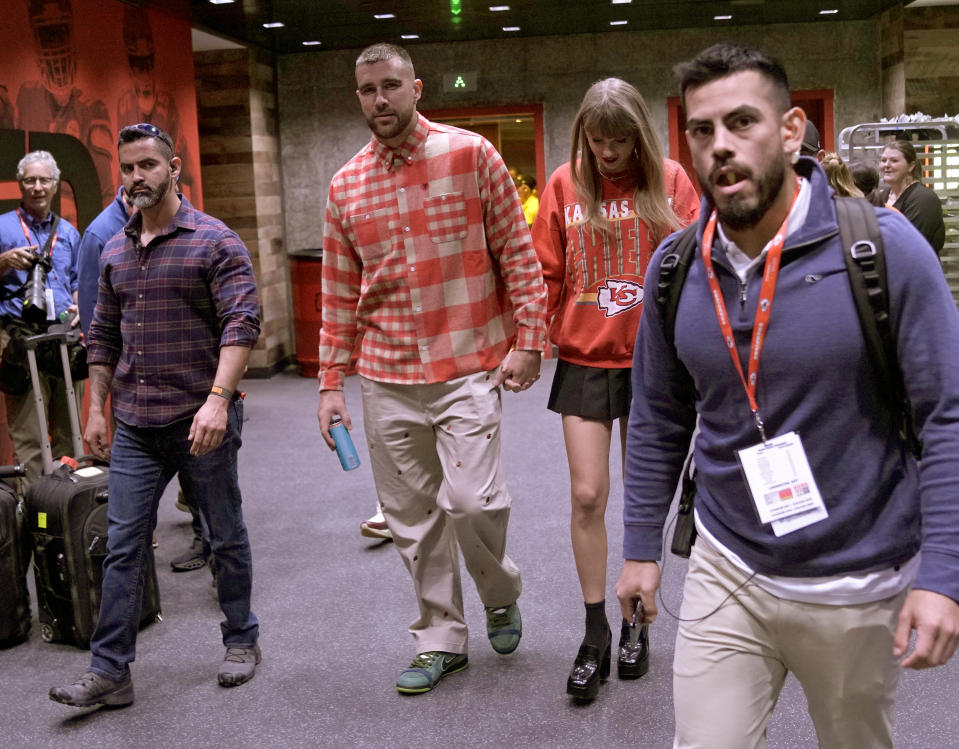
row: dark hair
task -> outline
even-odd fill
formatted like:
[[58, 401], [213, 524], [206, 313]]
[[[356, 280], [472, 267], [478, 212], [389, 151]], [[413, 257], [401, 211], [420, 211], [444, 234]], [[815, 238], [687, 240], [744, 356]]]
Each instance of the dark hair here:
[[119, 131], [118, 140], [118, 147], [127, 144], [146, 138], [152, 138], [156, 140], [161, 151], [167, 159], [171, 159], [175, 156], [173, 142], [170, 135], [161, 129], [150, 123], [140, 123], [124, 127]]
[[791, 105], [788, 80], [785, 70], [780, 63], [760, 50], [744, 46], [725, 43], [719, 43], [704, 50], [691, 60], [679, 64], [673, 69], [680, 82], [681, 95], [684, 101], [687, 90], [699, 87], [713, 81], [739, 72], [756, 71], [765, 77], [773, 86], [776, 98], [775, 104], [781, 112], [787, 111]]
[[873, 205], [883, 206], [884, 202], [879, 191], [879, 184], [880, 180], [878, 170], [872, 165], [862, 161], [856, 161], [848, 163], [848, 168], [854, 182], [859, 189], [863, 192], [866, 199], [870, 201]]
[[902, 140], [896, 140], [885, 144], [883, 150], [892, 149], [900, 152], [910, 167], [910, 173], [913, 178], [920, 181], [922, 177], [921, 165], [919, 164], [917, 155], [914, 146], [910, 142]]
[[377, 43], [366, 48], [361, 52], [356, 61], [355, 66], [363, 64], [372, 64], [389, 60], [397, 57], [401, 59], [410, 72], [411, 76], [415, 78], [415, 73], [412, 61], [409, 54], [406, 50], [399, 46], [387, 43]]

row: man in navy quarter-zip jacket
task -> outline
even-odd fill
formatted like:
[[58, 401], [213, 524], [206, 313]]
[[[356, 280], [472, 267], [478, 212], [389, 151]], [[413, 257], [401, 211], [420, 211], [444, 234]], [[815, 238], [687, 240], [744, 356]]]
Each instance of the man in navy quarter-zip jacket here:
[[[896, 412], [883, 396], [869, 361], [844, 262], [832, 192], [815, 159], [799, 158], [806, 114], [791, 105], [785, 70], [758, 50], [718, 44], [679, 67], [690, 149], [704, 194], [695, 252], [675, 316], [675, 347], [668, 342], [658, 305], [645, 308], [635, 352], [625, 472], [624, 567], [616, 589], [626, 616], [642, 601], [645, 623], [655, 620], [664, 521], [698, 419], [694, 453], [698, 472], [695, 516], [698, 533], [687, 572], [674, 660], [675, 747], [764, 747], [766, 728], [787, 673], [793, 672], [802, 684], [821, 747], [892, 747], [892, 706], [900, 669], [941, 666], [953, 655], [959, 634], [959, 418], [959, 317], [937, 260], [919, 233], [897, 212], [875, 208], [885, 250], [892, 330], [923, 456], [919, 464], [898, 433]], [[665, 248], [658, 249], [648, 268], [648, 284], [655, 289]]]

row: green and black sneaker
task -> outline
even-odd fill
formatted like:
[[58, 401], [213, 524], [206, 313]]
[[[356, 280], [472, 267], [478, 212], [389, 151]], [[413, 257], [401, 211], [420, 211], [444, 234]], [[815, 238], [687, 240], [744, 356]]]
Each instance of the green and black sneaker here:
[[399, 692], [405, 694], [418, 694], [427, 692], [434, 688], [439, 681], [446, 676], [463, 670], [468, 667], [468, 658], [466, 654], [459, 654], [435, 651], [429, 651], [417, 655], [408, 668], [401, 673], [396, 682], [396, 687]]
[[519, 644], [522, 636], [522, 621], [518, 605], [514, 603], [504, 607], [486, 607], [487, 631], [492, 648], [498, 653], [506, 655], [515, 651]]

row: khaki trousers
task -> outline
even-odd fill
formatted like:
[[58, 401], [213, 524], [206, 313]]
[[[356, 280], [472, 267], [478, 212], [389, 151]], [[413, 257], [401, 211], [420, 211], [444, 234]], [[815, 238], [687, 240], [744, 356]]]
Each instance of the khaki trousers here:
[[464, 613], [457, 547], [486, 607], [497, 607], [515, 603], [521, 592], [520, 572], [505, 553], [506, 536], [511, 500], [506, 487], [500, 460], [500, 389], [491, 387], [492, 374], [483, 372], [443, 383], [424, 385], [393, 385], [362, 379], [365, 432], [369, 443], [371, 465], [382, 509], [398, 550], [412, 578], [420, 615], [409, 627], [419, 653], [428, 651], [467, 652], [468, 639]]
[[793, 672], [803, 687], [820, 746], [829, 749], [869, 749], [892, 746], [892, 711], [900, 667], [892, 654], [894, 627], [907, 592], [879, 602], [845, 606], [825, 606], [779, 599], [750, 581], [725, 600], [747, 577], [700, 536], [694, 545], [685, 583], [681, 620], [705, 617], [702, 621], [681, 621], [677, 637], [674, 662], [675, 748], [746, 749], [766, 747], [766, 728], [788, 672]]

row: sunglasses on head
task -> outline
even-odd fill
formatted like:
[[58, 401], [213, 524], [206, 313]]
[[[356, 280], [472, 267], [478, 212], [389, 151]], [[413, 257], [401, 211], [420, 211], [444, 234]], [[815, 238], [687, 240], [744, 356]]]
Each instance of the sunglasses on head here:
[[152, 124], [148, 123], [140, 123], [127, 126], [121, 129], [120, 134], [121, 140], [126, 132], [134, 131], [145, 134], [156, 138], [166, 144], [171, 150], [174, 150], [174, 145], [169, 135], [159, 128]]

